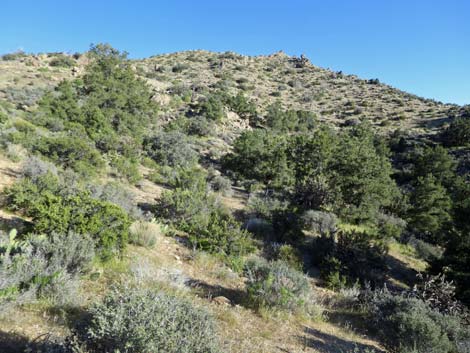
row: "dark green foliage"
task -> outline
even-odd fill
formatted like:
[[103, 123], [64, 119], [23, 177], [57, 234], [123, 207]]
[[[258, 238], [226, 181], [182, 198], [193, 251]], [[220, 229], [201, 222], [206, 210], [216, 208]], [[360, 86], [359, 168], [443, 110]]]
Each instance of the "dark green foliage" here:
[[412, 161], [413, 165], [413, 179], [426, 176], [432, 174], [435, 179], [444, 186], [448, 187], [452, 184], [452, 180], [455, 178], [456, 162], [446, 149], [439, 145], [434, 147], [429, 147], [419, 148], [413, 151]]
[[23, 51], [21, 50], [11, 53], [8, 53], [1, 56], [1, 59], [4, 61], [11, 61], [16, 60], [24, 57], [28, 55]]
[[439, 183], [432, 174], [423, 178], [419, 177], [416, 185], [411, 195], [410, 200], [412, 207], [409, 213], [408, 219], [409, 227], [416, 232], [430, 241], [436, 241], [439, 233], [444, 225], [451, 220], [450, 212], [451, 208], [451, 200], [446, 191]]
[[220, 352], [213, 319], [206, 311], [195, 307], [187, 300], [165, 294], [157, 290], [130, 288], [115, 289], [104, 298], [103, 302], [95, 304], [89, 309], [89, 316], [85, 322], [75, 329], [74, 337], [70, 341], [75, 342], [75, 350], [79, 347], [88, 352], [94, 352], [113, 353], [117, 352], [138, 353], [152, 353], [156, 352], [177, 353], [211, 353]]
[[75, 60], [71, 57], [64, 55], [59, 55], [55, 57], [49, 62], [49, 64], [50, 66], [55, 67], [62, 67], [69, 68], [74, 66], [75, 64]]
[[38, 233], [51, 234], [55, 232], [62, 233], [72, 232], [89, 235], [94, 239], [103, 257], [108, 257], [117, 250], [124, 248], [127, 240], [130, 221], [126, 213], [119, 207], [111, 203], [92, 198], [87, 192], [81, 191], [68, 195], [60, 195], [62, 187], [56, 177], [50, 174], [46, 174], [37, 178], [34, 182], [29, 179], [24, 179], [4, 191], [8, 207], [12, 210], [19, 210], [25, 215], [32, 218], [34, 231]]
[[444, 270], [449, 280], [455, 281], [457, 297], [467, 305], [470, 305], [470, 237], [469, 233], [463, 232], [453, 232], [448, 235], [448, 239], [446, 239], [446, 245], [445, 250], [441, 258], [433, 262], [433, 269], [435, 273]]
[[338, 214], [349, 220], [357, 223], [369, 220], [376, 216], [377, 211], [381, 208], [390, 206], [399, 192], [394, 181], [391, 179], [392, 169], [388, 156], [382, 154], [377, 150], [372, 132], [367, 126], [359, 125], [346, 134], [342, 135], [331, 167], [334, 172], [333, 183], [339, 190], [341, 197], [336, 206]]
[[242, 119], [248, 119], [251, 123], [257, 116], [257, 112], [256, 105], [251, 101], [247, 99], [245, 95], [241, 92], [234, 96], [225, 95], [223, 99], [225, 103], [229, 108], [232, 111], [238, 114]]
[[386, 291], [376, 291], [371, 298], [367, 298], [370, 313], [370, 317], [381, 339], [389, 348], [395, 352], [440, 353], [450, 353], [457, 352], [457, 346], [458, 342], [464, 342], [464, 339], [468, 339], [468, 334], [465, 330], [458, 317], [449, 315], [445, 315], [433, 310], [424, 302], [415, 298], [409, 298], [397, 295], [393, 295]]
[[57, 137], [52, 137], [48, 138], [44, 137], [37, 139], [32, 147], [33, 152], [38, 152], [49, 159], [61, 165], [65, 168], [70, 168], [82, 175], [93, 175], [104, 166], [104, 162], [99, 152], [85, 139], [79, 137], [69, 136], [61, 136]]
[[444, 144], [449, 147], [464, 146], [468, 146], [470, 142], [470, 117], [458, 117], [453, 120], [450, 124], [441, 134], [441, 138]]
[[191, 188], [176, 188], [174, 191], [165, 193], [158, 201], [156, 208], [157, 215], [174, 223], [177, 228], [188, 233], [190, 242], [196, 247], [205, 250], [223, 255], [244, 255], [254, 250], [252, 242], [247, 232], [241, 229], [241, 225], [220, 205], [214, 195], [207, 192], [205, 182]]
[[233, 154], [227, 155], [223, 161], [223, 163], [226, 168], [235, 172], [237, 176], [260, 181], [273, 188], [287, 187], [293, 183], [292, 173], [288, 166], [287, 145], [285, 137], [273, 134], [264, 130], [257, 129], [245, 132], [234, 142]]
[[46, 194], [44, 196], [43, 203], [33, 206], [29, 214], [33, 219], [34, 227], [35, 231], [43, 233], [74, 231], [80, 234], [88, 234], [95, 239], [103, 257], [107, 257], [111, 256], [113, 252], [122, 250], [126, 245], [130, 223], [126, 214], [117, 206], [107, 202], [96, 200], [85, 194], [62, 198]]
[[284, 111], [280, 103], [276, 103], [269, 107], [265, 119], [267, 127], [273, 130], [281, 132], [304, 131], [312, 130], [315, 126], [315, 116], [313, 113], [304, 111], [296, 111], [290, 110]]
[[157, 108], [151, 99], [153, 95], [146, 83], [136, 77], [126, 58], [127, 53], [122, 53], [107, 45], [100, 44], [92, 47], [89, 53], [92, 60], [88, 66], [82, 80], [61, 83], [52, 94], [47, 94], [39, 104], [43, 115], [39, 115], [38, 122], [47, 127], [61, 130], [65, 128], [75, 130], [84, 131], [100, 150], [106, 152], [111, 150], [121, 153], [130, 145], [134, 144], [138, 145], [145, 130], [149, 126]]
[[337, 138], [330, 129], [325, 128], [321, 128], [309, 134], [304, 134], [298, 135], [291, 139], [288, 152], [290, 163], [295, 175], [295, 187], [292, 196], [293, 202], [304, 209], [317, 209], [325, 205], [333, 203], [337, 197], [337, 191], [335, 186], [330, 182], [331, 178], [331, 165], [335, 158], [335, 150], [338, 143]]
[[180, 73], [189, 68], [189, 66], [185, 64], [179, 63], [172, 67], [172, 72], [175, 73]]
[[248, 298], [251, 304], [257, 308], [265, 306], [274, 307], [278, 307], [290, 310], [294, 310], [304, 305], [311, 289], [307, 279], [302, 273], [290, 268], [284, 261], [267, 262], [263, 260], [249, 260], [245, 266], [245, 272], [248, 279], [247, 286]]
[[42, 114], [38, 114], [35, 120], [35, 123], [45, 126], [52, 130], [57, 130], [59, 125], [63, 129], [67, 124], [67, 122], [81, 122], [82, 118], [81, 116], [82, 112], [78, 104], [78, 82], [73, 82], [64, 80], [55, 87], [53, 92], [49, 92], [44, 95], [38, 103], [41, 109]]
[[221, 97], [217, 95], [211, 95], [199, 103], [196, 109], [198, 115], [203, 116], [207, 119], [218, 122], [224, 119], [225, 117], [224, 105], [223, 101]]
[[370, 234], [364, 232], [350, 231], [339, 231], [335, 237], [329, 237], [325, 236], [316, 238], [312, 245], [313, 256], [313, 260], [320, 268], [322, 278], [325, 280], [326, 285], [334, 289], [338, 289], [346, 285], [351, 286], [360, 280], [361, 284], [369, 283], [375, 286], [383, 284], [386, 267], [384, 257], [386, 250], [384, 245]]
[[259, 129], [244, 133], [235, 141], [233, 152], [225, 157], [223, 164], [226, 168], [234, 171], [236, 176], [260, 181], [270, 188], [282, 190], [286, 194], [290, 194], [293, 204], [304, 209], [315, 209], [329, 205], [334, 207], [334, 211], [351, 222], [375, 221], [379, 209], [390, 207], [399, 195], [399, 191], [391, 177], [392, 168], [384, 145], [378, 144], [371, 131], [367, 126], [360, 125], [338, 136], [326, 128], [319, 129], [310, 134], [288, 135], [278, 135], [274, 132]]

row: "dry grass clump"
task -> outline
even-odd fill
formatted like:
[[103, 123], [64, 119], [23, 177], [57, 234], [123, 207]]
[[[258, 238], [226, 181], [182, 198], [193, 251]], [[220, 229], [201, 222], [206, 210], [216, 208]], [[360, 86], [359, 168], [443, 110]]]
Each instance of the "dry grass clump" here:
[[133, 244], [149, 248], [153, 247], [157, 244], [158, 238], [162, 236], [163, 234], [162, 228], [160, 224], [152, 222], [138, 221], [131, 224], [130, 230], [129, 241]]

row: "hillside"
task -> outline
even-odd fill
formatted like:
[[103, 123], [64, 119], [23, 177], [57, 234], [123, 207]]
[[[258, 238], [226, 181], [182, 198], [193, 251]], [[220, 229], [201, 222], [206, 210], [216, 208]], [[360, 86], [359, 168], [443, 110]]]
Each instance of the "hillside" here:
[[[373, 79], [366, 79], [318, 67], [308, 61], [300, 65], [299, 58], [289, 56], [281, 52], [266, 56], [249, 57], [233, 53], [215, 53], [203, 51], [190, 51], [161, 55], [146, 59], [131, 61], [137, 75], [145, 79], [153, 88], [155, 100], [164, 106], [164, 112], [173, 117], [185, 108], [185, 102], [178, 102], [175, 96], [183, 97], [189, 93], [192, 101], [197, 100], [203, 93], [222, 89], [232, 94], [243, 93], [259, 107], [261, 112], [270, 104], [280, 101], [285, 108], [310, 111], [316, 114], [320, 120], [340, 126], [349, 120], [364, 119], [385, 130], [404, 129], [420, 133], [432, 131], [442, 125], [448, 117], [456, 114], [460, 108], [455, 105], [445, 104], [413, 95], [399, 90]], [[21, 57], [11, 61], [0, 61], [0, 97], [18, 105], [31, 106], [45, 89], [49, 89], [65, 78], [77, 77], [82, 72], [88, 60], [84, 57], [74, 60], [70, 67], [50, 66], [51, 61], [59, 54], [41, 54]]]
[[0, 352], [187, 352], [266, 352], [358, 353], [385, 352], [454, 353], [469, 337], [468, 239], [469, 187], [467, 164], [470, 109], [419, 97], [381, 83], [378, 79], [365, 79], [318, 67], [305, 58], [290, 57], [281, 52], [266, 56], [249, 57], [230, 52], [188, 51], [135, 60], [106, 45], [97, 45], [85, 54], [7, 54], [0, 59], [0, 229]]

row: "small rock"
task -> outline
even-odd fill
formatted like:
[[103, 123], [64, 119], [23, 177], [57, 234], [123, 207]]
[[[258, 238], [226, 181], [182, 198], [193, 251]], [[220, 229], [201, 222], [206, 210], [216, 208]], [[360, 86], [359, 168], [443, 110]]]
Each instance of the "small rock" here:
[[223, 296], [218, 296], [214, 298], [213, 297], [212, 301], [219, 305], [230, 305], [232, 304], [230, 300], [227, 298]]

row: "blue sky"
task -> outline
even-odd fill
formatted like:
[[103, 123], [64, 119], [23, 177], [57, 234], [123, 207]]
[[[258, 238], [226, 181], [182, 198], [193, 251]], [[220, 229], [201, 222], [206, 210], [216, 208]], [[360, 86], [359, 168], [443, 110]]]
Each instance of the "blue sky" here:
[[220, 51], [230, 50], [249, 55], [267, 54], [282, 50], [291, 55], [306, 54], [314, 64], [367, 78], [375, 78], [409, 92], [446, 102], [470, 105], [470, 0], [389, 0], [286, 0], [221, 0], [165, 1], [135, 0], [131, 1], [89, 0], [71, 1], [33, 0], [2, 0], [0, 15], [0, 54], [21, 49], [29, 52], [70, 51], [86, 51], [91, 43], [108, 42], [119, 49], [128, 51], [131, 57], [146, 57], [154, 54], [193, 49]]

